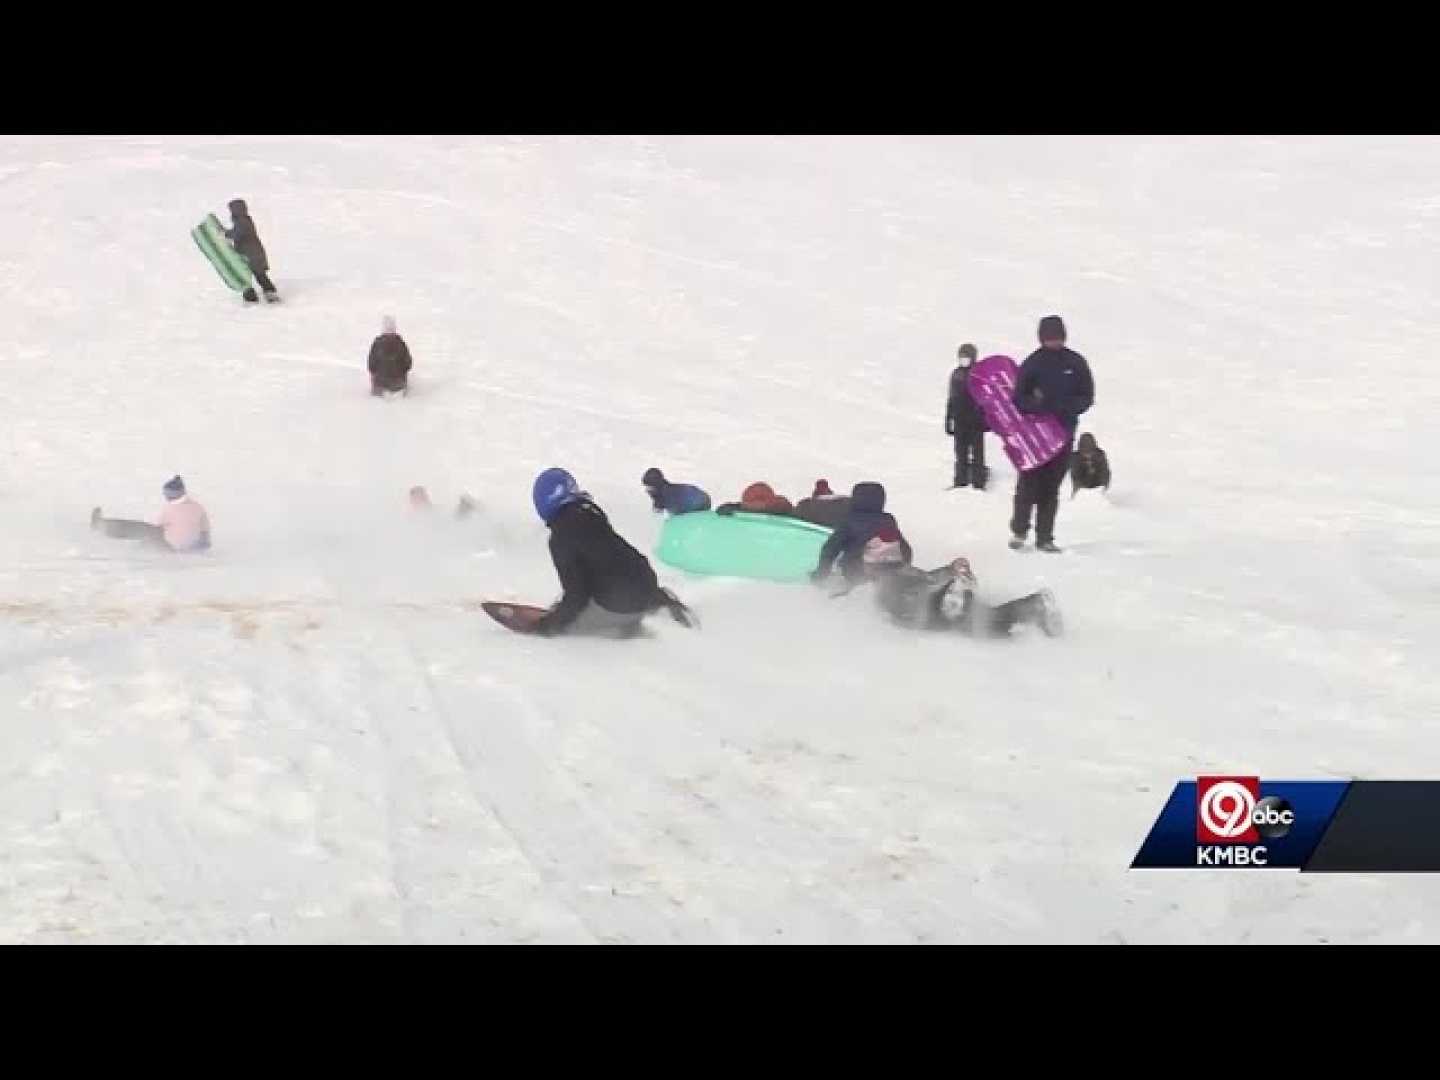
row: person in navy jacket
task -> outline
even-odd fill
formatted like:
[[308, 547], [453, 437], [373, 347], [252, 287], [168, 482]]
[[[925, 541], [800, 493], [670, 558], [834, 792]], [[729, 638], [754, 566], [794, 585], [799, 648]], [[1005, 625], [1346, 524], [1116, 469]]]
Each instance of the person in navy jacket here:
[[1012, 400], [1018, 410], [1028, 415], [1052, 415], [1069, 431], [1072, 442], [1045, 465], [1019, 473], [1014, 498], [1010, 547], [1017, 550], [1024, 546], [1034, 512], [1037, 550], [1058, 554], [1060, 550], [1053, 541], [1060, 487], [1067, 472], [1078, 418], [1094, 405], [1094, 380], [1085, 357], [1066, 347], [1066, 329], [1059, 315], [1048, 315], [1039, 322], [1038, 335], [1041, 346], [1021, 364]]
[[811, 576], [816, 583], [825, 582], [834, 566], [838, 566], [847, 582], [854, 584], [869, 577], [872, 571], [911, 564], [913, 556], [911, 546], [900, 531], [895, 518], [885, 511], [886, 493], [883, 485], [875, 482], [860, 482], [852, 488], [850, 514], [823, 544], [817, 568]]
[[711, 510], [711, 499], [704, 490], [694, 485], [672, 482], [666, 479], [660, 469], [651, 466], [642, 476], [642, 484], [652, 500], [652, 509], [656, 512], [665, 512], [677, 514]]

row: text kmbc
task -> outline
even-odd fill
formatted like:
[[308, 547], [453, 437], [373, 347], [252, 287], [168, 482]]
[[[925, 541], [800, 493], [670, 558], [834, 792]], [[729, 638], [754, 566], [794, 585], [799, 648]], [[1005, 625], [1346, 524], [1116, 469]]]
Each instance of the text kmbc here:
[[1268, 852], [1262, 841], [1277, 839], [1288, 834], [1295, 823], [1295, 815], [1289, 801], [1277, 796], [1260, 797], [1259, 777], [1197, 777], [1196, 862], [1203, 866], [1265, 866], [1268, 862]]

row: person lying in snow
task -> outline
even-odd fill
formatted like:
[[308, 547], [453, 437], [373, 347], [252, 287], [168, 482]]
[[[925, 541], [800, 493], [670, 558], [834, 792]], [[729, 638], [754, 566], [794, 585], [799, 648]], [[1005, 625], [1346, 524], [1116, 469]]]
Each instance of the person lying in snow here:
[[123, 519], [105, 518], [100, 507], [94, 507], [91, 516], [91, 528], [114, 538], [142, 539], [177, 552], [203, 551], [211, 548], [210, 525], [207, 513], [202, 506], [188, 495], [182, 478], [177, 475], [164, 484], [162, 490], [166, 503], [160, 514], [159, 524]]
[[537, 513], [550, 530], [549, 550], [564, 594], [533, 627], [539, 635], [581, 634], [611, 637], [636, 637], [644, 617], [665, 608], [676, 622], [688, 627], [694, 624], [691, 612], [668, 590], [661, 588], [649, 560], [616, 533], [602, 510], [579, 487], [574, 477], [564, 469], [551, 467], [538, 475], [532, 487], [532, 500]]
[[654, 512], [667, 512], [673, 515], [711, 510], [710, 495], [697, 486], [667, 480], [659, 468], [651, 467], [642, 475], [642, 485], [650, 497]]
[[961, 557], [936, 570], [924, 571], [908, 566], [896, 566], [874, 574], [877, 603], [897, 624], [918, 629], [951, 630], [979, 637], [1006, 638], [1016, 626], [1036, 625], [1048, 636], [1059, 636], [1063, 631], [1063, 622], [1052, 593], [1047, 588], [993, 607], [975, 598], [978, 583], [967, 559]]

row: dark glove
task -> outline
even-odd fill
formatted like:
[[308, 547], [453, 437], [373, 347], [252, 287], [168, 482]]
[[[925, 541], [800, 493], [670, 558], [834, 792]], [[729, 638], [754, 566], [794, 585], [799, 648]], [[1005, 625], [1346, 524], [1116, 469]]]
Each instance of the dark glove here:
[[730, 503], [724, 504], [716, 508], [715, 513], [722, 516], [731, 516], [739, 509], [738, 504]]

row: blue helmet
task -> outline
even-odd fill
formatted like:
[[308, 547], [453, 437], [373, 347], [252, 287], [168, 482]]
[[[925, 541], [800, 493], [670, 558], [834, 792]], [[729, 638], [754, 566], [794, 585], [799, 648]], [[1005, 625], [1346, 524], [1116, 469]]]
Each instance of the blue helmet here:
[[585, 497], [574, 477], [566, 470], [557, 467], [545, 470], [537, 476], [532, 489], [532, 500], [537, 514], [548, 525], [563, 507]]

